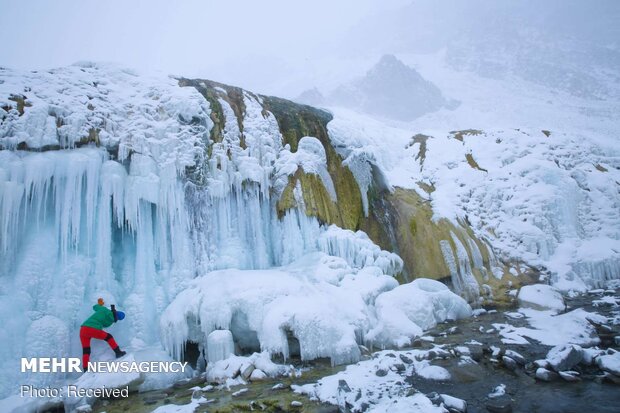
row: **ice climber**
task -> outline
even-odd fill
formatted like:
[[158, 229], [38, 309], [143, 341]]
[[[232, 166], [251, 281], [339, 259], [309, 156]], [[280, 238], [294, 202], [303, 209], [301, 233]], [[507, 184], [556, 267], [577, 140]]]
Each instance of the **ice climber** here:
[[118, 320], [123, 320], [125, 316], [124, 312], [116, 310], [113, 304], [110, 310], [104, 306], [104, 300], [99, 298], [97, 304], [93, 306], [94, 313], [81, 325], [80, 332], [80, 339], [83, 352], [82, 361], [83, 371], [87, 371], [91, 351], [90, 342], [91, 338], [105, 340], [115, 353], [117, 359], [123, 356], [127, 353], [121, 350], [111, 334], [107, 333], [102, 329], [108, 327]]

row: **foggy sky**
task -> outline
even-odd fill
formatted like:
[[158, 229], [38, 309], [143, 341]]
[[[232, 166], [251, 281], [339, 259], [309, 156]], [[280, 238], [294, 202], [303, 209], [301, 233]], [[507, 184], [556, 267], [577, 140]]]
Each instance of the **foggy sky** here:
[[307, 1], [285, 0], [189, 0], [185, 1], [141, 0], [116, 0], [98, 1], [76, 0], [0, 0], [0, 66], [21, 69], [47, 69], [85, 60], [112, 62], [143, 72], [159, 71], [168, 74], [207, 78], [245, 87], [259, 92], [294, 95], [305, 88], [339, 82], [344, 73], [360, 74], [368, 69], [369, 62], [386, 53], [430, 53], [447, 48], [455, 65], [461, 65], [463, 61], [475, 69], [480, 54], [487, 56], [511, 41], [507, 51], [528, 41], [527, 45], [515, 53], [514, 67], [523, 68], [551, 55], [546, 50], [557, 52], [556, 62], [544, 62], [587, 75], [591, 69], [587, 66], [593, 61], [612, 67], [618, 61], [620, 32], [620, 0], [507, 0], [503, 1], [483, 0], [319, 0]]

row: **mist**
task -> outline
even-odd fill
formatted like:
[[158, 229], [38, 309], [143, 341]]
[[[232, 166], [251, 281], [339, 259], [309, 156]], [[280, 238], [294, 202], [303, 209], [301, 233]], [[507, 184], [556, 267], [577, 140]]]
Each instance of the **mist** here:
[[441, 55], [442, 62], [457, 71], [468, 70], [487, 77], [517, 76], [533, 82], [591, 97], [617, 96], [620, 28], [620, 4], [612, 0], [592, 2], [580, 1], [444, 1], [364, 0], [293, 2], [283, 0], [218, 2], [214, 1], [121, 1], [91, 2], [64, 0], [58, 1], [12, 1], [0, 0], [0, 35], [6, 40], [0, 51], [0, 65], [18, 69], [46, 69], [86, 60], [112, 62], [143, 72], [155, 72], [216, 80], [264, 93], [293, 97], [313, 86], [327, 92], [364, 74], [384, 55], [408, 56], [413, 65], [429, 56]]

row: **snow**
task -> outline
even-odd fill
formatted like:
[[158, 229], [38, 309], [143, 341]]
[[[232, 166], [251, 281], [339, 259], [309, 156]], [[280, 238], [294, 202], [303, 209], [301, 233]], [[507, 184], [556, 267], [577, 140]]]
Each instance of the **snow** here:
[[415, 369], [415, 374], [423, 378], [430, 380], [434, 380], [438, 381], [449, 380], [451, 376], [448, 370], [440, 366], [428, 365], [422, 365], [424, 366]]
[[208, 402], [208, 400], [203, 397], [197, 399], [192, 399], [189, 404], [181, 405], [169, 404], [161, 406], [155, 409], [152, 413], [193, 413], [200, 405]]
[[605, 322], [606, 318], [595, 313], [591, 313], [579, 308], [563, 314], [558, 315], [552, 310], [542, 311], [530, 309], [520, 309], [519, 312], [523, 313], [531, 327], [516, 327], [509, 324], [493, 324], [503, 338], [502, 342], [510, 344], [530, 344], [525, 337], [533, 339], [545, 345], [554, 346], [570, 343], [582, 346], [590, 346], [598, 344], [600, 341], [593, 326], [588, 320], [599, 322]]
[[367, 335], [368, 339], [387, 345], [403, 346], [409, 344], [412, 337], [419, 336], [426, 330], [440, 322], [447, 320], [455, 320], [473, 315], [471, 308], [464, 299], [454, 294], [443, 284], [434, 280], [419, 278], [410, 283], [399, 286], [378, 296], [375, 302], [378, 320], [378, 324]]
[[318, 175], [334, 202], [337, 202], [337, 196], [331, 176], [327, 169], [327, 159], [325, 150], [322, 144], [317, 138], [305, 136], [299, 140], [296, 153], [290, 152], [290, 147], [285, 147], [280, 153], [275, 166], [277, 172], [276, 181], [274, 185], [277, 194], [281, 194], [284, 188], [288, 183], [288, 177], [295, 174], [300, 167], [307, 174]]
[[[370, 167], [379, 171], [383, 186], [411, 188], [431, 203], [435, 219], [446, 218], [454, 222], [467, 219], [477, 236], [489, 242], [500, 259], [518, 261], [544, 268], [551, 276], [552, 284], [565, 291], [600, 287], [610, 280], [620, 278], [620, 196], [614, 188], [619, 180], [620, 148], [613, 139], [618, 125], [611, 112], [599, 109], [600, 102], [583, 100], [523, 82], [509, 83], [475, 77], [466, 73], [456, 74], [442, 63], [443, 57], [416, 56], [409, 56], [416, 68], [426, 66], [425, 75], [438, 78], [466, 101], [454, 110], [443, 109], [408, 123], [401, 123], [371, 119], [342, 108], [330, 107], [335, 119], [328, 124], [331, 141], [345, 160], [363, 159], [356, 177], [362, 189]], [[518, 102], [519, 110], [496, 110], [508, 102]], [[421, 143], [411, 139], [418, 134], [426, 135], [424, 154]], [[427, 184], [435, 189], [430, 195], [417, 184]], [[502, 267], [493, 267], [492, 273], [501, 278]], [[473, 251], [468, 262], [476, 263], [477, 255]], [[457, 139], [456, 131], [467, 131]], [[541, 130], [552, 130], [548, 137]]]
[[525, 306], [532, 307], [536, 309], [546, 309], [561, 312], [566, 308], [561, 293], [551, 286], [540, 284], [522, 286], [517, 297], [520, 305]]
[[611, 354], [602, 355], [596, 358], [597, 365], [602, 369], [606, 371], [610, 372], [620, 377], [620, 352], [615, 352]]
[[496, 386], [491, 393], [488, 394], [488, 397], [491, 398], [495, 398], [500, 397], [506, 394], [506, 386], [505, 384], [501, 384], [497, 386]]
[[[409, 396], [410, 387], [402, 384], [403, 376], [397, 373], [395, 365], [402, 364], [401, 355], [410, 360], [412, 364], [405, 364], [405, 370], [401, 374], [408, 376], [415, 371], [427, 369], [433, 372], [432, 377], [440, 377], [436, 370], [430, 368], [429, 361], [424, 359], [428, 350], [390, 351], [385, 350], [373, 354], [373, 358], [350, 365], [343, 371], [320, 379], [317, 383], [306, 384], [301, 386], [293, 385], [292, 389], [296, 392], [305, 394], [320, 401], [336, 405], [343, 409], [346, 408], [353, 412], [367, 411], [390, 412], [446, 412], [442, 407], [434, 406], [428, 398], [419, 392]], [[378, 370], [383, 370], [387, 374], [377, 374]], [[438, 346], [434, 351], [442, 351]], [[444, 378], [446, 373], [441, 373]]]

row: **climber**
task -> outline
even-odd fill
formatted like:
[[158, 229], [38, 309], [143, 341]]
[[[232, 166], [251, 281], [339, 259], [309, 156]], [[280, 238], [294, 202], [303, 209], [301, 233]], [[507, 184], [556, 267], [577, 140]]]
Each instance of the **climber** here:
[[127, 353], [121, 350], [111, 334], [102, 330], [108, 327], [118, 320], [123, 320], [125, 316], [124, 312], [116, 310], [113, 304], [110, 310], [104, 306], [104, 300], [99, 298], [97, 304], [93, 306], [94, 313], [81, 325], [80, 332], [80, 339], [83, 351], [82, 363], [84, 372], [88, 371], [88, 364], [91, 352], [90, 343], [91, 338], [105, 340], [115, 353], [117, 359], [123, 356]]

